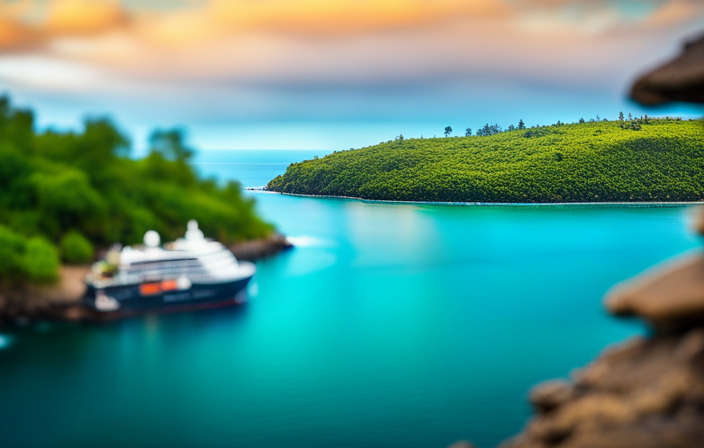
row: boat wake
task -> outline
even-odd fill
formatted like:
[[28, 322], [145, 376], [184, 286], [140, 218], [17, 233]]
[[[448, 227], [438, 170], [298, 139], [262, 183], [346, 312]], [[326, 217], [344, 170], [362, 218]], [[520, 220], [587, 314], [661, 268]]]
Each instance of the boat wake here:
[[326, 240], [310, 236], [286, 236], [287, 240], [295, 247], [301, 248], [304, 247], [330, 247], [334, 245], [331, 241]]

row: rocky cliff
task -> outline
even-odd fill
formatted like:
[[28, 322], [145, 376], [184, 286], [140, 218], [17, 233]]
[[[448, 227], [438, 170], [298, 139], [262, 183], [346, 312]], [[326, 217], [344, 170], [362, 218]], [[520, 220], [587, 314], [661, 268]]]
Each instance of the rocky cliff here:
[[[600, 357], [587, 366], [574, 372], [570, 380], [553, 380], [538, 385], [530, 393], [529, 398], [535, 413], [521, 434], [503, 444], [502, 448], [690, 448], [704, 446], [704, 253], [693, 253], [670, 261], [616, 287], [608, 294], [605, 304], [609, 312], [618, 317], [638, 318], [647, 322], [651, 330], [647, 337], [638, 337], [606, 350]], [[472, 445], [459, 443], [452, 447], [468, 447]]]
[[605, 301], [608, 310], [618, 316], [632, 316], [648, 321], [653, 333], [646, 338], [636, 338], [606, 351], [594, 362], [575, 373], [570, 381], [551, 381], [535, 387], [529, 396], [536, 413], [522, 434], [505, 444], [504, 448], [583, 447], [623, 448], [628, 447], [696, 447], [704, 445], [704, 254], [696, 253], [670, 262], [614, 288]]

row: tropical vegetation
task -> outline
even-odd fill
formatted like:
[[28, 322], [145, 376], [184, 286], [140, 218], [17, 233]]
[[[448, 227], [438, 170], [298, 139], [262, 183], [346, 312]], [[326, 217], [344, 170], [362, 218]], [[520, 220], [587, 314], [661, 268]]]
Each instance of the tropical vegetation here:
[[592, 120], [573, 124], [559, 124], [527, 128], [521, 123], [507, 132], [489, 124], [474, 136], [423, 139], [405, 138], [355, 150], [336, 152], [327, 156], [290, 165], [285, 174], [270, 181], [267, 190], [287, 193], [352, 197], [377, 200], [520, 203], [675, 201], [704, 201], [704, 134], [701, 122], [669, 118], [645, 118], [611, 121]]
[[151, 137], [148, 156], [138, 159], [131, 157], [129, 139], [109, 120], [102, 118], [87, 119], [82, 132], [37, 131], [32, 111], [13, 107], [7, 97], [0, 97], [0, 283], [25, 282], [49, 282], [56, 279], [60, 263], [84, 263], [92, 260], [96, 249], [106, 248], [115, 243], [130, 244], [140, 243], [145, 232], [154, 228], [165, 240], [183, 236], [188, 219], [197, 219], [204, 233], [227, 243], [263, 237], [271, 233], [274, 228], [256, 215], [252, 198], [243, 197], [239, 183], [219, 184], [214, 180], [200, 178], [190, 162], [194, 152], [183, 143], [183, 133], [179, 130], [155, 131]]

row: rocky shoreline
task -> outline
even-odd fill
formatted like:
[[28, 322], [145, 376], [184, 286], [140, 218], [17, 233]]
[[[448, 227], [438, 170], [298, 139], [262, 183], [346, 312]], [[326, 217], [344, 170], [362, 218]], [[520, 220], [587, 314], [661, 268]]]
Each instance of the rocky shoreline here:
[[274, 234], [266, 238], [249, 241], [240, 242], [230, 246], [230, 249], [238, 260], [250, 261], [254, 261], [275, 255], [280, 252], [293, 248], [293, 246], [284, 235], [278, 234]]
[[[607, 349], [592, 363], [573, 372], [569, 380], [553, 380], [537, 385], [528, 395], [535, 414], [520, 434], [504, 443], [501, 448], [689, 448], [701, 446], [704, 439], [704, 253], [701, 249], [666, 262], [614, 287], [606, 297], [605, 306], [612, 315], [623, 318], [637, 318], [646, 322], [651, 330], [646, 337], [637, 337]], [[700, 219], [696, 227], [704, 236], [704, 219]], [[469, 442], [458, 442], [455, 447], [472, 447]]]
[[[84, 279], [91, 269], [90, 265], [62, 266], [59, 273], [59, 281], [51, 285], [24, 285], [12, 287], [0, 287], [0, 325], [10, 322], [21, 323], [39, 319], [45, 319], [71, 321], [83, 320], [91, 317], [89, 311], [80, 305], [80, 300], [84, 293], [85, 289]], [[239, 260], [254, 261], [268, 257], [293, 247], [284, 235], [274, 234], [266, 238], [233, 244], [230, 249]]]

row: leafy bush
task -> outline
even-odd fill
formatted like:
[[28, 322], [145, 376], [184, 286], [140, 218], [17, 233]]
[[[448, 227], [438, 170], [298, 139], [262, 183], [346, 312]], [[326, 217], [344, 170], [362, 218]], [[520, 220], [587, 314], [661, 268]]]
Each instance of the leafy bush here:
[[354, 197], [383, 200], [454, 202], [572, 202], [697, 201], [704, 200], [704, 140], [700, 122], [650, 118], [638, 121], [641, 130], [621, 129], [619, 121], [584, 123], [512, 131], [489, 136], [449, 138], [409, 139], [331, 154], [317, 160], [309, 160], [289, 166], [285, 174], [270, 181], [266, 189], [287, 193]]
[[12, 281], [19, 281], [24, 275], [23, 257], [26, 250], [27, 241], [26, 238], [16, 233], [5, 227], [0, 226], [0, 278], [8, 279]]
[[91, 243], [82, 235], [78, 232], [74, 231], [70, 231], [62, 237], [60, 244], [61, 257], [66, 263], [75, 264], [88, 263], [93, 261], [94, 249]]
[[48, 283], [57, 279], [57, 272], [59, 265], [58, 253], [55, 247], [45, 239], [40, 237], [27, 238], [3, 226], [0, 226], [0, 279], [5, 283], [13, 284], [29, 281], [40, 283]]
[[41, 237], [32, 237], [27, 243], [23, 261], [23, 268], [28, 280], [40, 283], [49, 283], [55, 281], [58, 277], [59, 258], [57, 249], [48, 241]]

